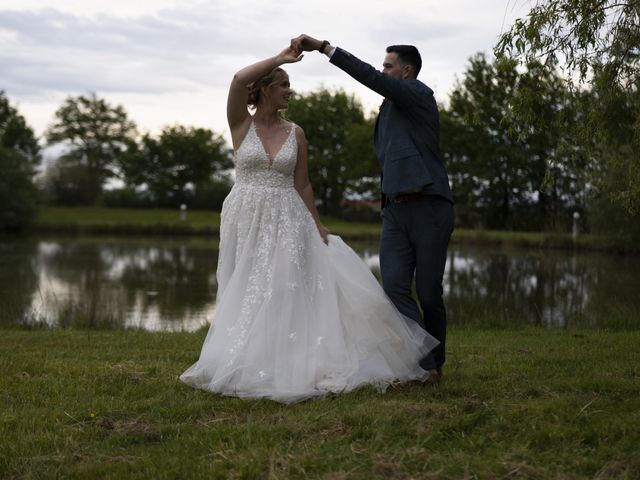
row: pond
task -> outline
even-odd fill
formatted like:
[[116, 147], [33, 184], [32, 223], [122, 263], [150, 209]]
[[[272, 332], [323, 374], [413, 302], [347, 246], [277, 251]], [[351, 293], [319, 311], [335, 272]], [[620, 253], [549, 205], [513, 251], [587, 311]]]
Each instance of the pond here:
[[[0, 243], [0, 325], [13, 325], [100, 328], [139, 328], [164, 331], [197, 330], [212, 321], [215, 312], [217, 244], [214, 239], [193, 238], [27, 237], [2, 237]], [[444, 291], [450, 325], [502, 327], [529, 325], [560, 328], [640, 329], [640, 257], [557, 251], [520, 250], [458, 245], [451, 245], [444, 280]], [[377, 273], [375, 264], [377, 245], [358, 242], [352, 245]]]

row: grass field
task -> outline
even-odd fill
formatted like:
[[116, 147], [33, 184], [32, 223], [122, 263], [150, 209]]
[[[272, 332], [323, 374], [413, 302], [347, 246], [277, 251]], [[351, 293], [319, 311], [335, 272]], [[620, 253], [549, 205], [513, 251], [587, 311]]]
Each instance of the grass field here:
[[[65, 232], [87, 234], [160, 234], [183, 235], [218, 235], [220, 223], [220, 212], [196, 211], [188, 211], [186, 220], [181, 220], [179, 210], [149, 210], [121, 209], [83, 207], [43, 207], [39, 209], [37, 217], [31, 228], [37, 232]], [[451, 242], [484, 245], [496, 245], [516, 247], [593, 250], [624, 252], [640, 252], [640, 242], [633, 238], [613, 237], [590, 235], [581, 235], [574, 241], [570, 234], [551, 234], [551, 233], [456, 229]], [[380, 231], [380, 223], [352, 222], [329, 218], [323, 218], [325, 225], [334, 233], [349, 239], [378, 239]]]
[[196, 359], [205, 333], [156, 333], [137, 331], [46, 330], [2, 329], [0, 338], [0, 478], [154, 479], [159, 478], [331, 479], [418, 478], [468, 479], [519, 478], [544, 479], [640, 479], [640, 332], [564, 331], [537, 329], [475, 330], [459, 328], [450, 330], [445, 380], [439, 388], [393, 387], [384, 394], [365, 388], [348, 394], [287, 406], [264, 400], [238, 400], [191, 389], [176, 379]]

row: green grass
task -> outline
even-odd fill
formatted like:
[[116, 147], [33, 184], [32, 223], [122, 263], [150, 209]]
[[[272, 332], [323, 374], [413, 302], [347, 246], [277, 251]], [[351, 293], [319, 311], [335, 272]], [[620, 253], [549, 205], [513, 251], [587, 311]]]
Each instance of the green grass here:
[[[127, 234], [164, 233], [172, 234], [217, 235], [219, 231], [220, 221], [220, 213], [205, 211], [189, 211], [185, 221], [180, 219], [180, 212], [176, 210], [156, 209], [150, 210], [118, 209], [91, 207], [41, 207], [32, 227], [37, 231], [87, 233], [115, 234], [122, 233]], [[365, 238], [378, 236], [380, 227], [377, 223], [352, 223], [329, 218], [325, 221], [332, 232], [348, 237], [358, 237]]]
[[205, 333], [155, 333], [139, 331], [36, 330], [2, 329], [0, 337], [0, 478], [221, 478], [320, 478], [324, 479], [423, 478], [569, 478], [640, 478], [640, 381], [639, 332], [557, 331], [539, 329], [469, 330], [460, 328], [450, 331], [445, 381], [439, 388], [403, 387], [380, 394], [368, 388], [325, 399], [287, 406], [265, 400], [251, 401], [223, 397], [189, 388], [177, 381], [177, 376], [196, 359]]
[[198, 211], [189, 211], [185, 221], [180, 220], [180, 211], [159, 209], [149, 210], [101, 208], [96, 207], [40, 207], [33, 228], [39, 231], [49, 231], [60, 232], [65, 231], [77, 233], [120, 233], [133, 234], [156, 233], [214, 234], [218, 231], [220, 222], [220, 212]]

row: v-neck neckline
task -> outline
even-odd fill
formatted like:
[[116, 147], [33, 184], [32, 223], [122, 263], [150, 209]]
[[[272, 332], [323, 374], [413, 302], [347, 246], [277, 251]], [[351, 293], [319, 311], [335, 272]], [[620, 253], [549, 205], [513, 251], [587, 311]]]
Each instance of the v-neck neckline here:
[[285, 139], [273, 157], [271, 157], [265, 146], [264, 142], [260, 136], [257, 131], [256, 124], [254, 120], [252, 120], [252, 125], [256, 136], [268, 161], [269, 166], [272, 166], [275, 160], [278, 156], [282, 150], [289, 139], [293, 130], [293, 125], [285, 138]]

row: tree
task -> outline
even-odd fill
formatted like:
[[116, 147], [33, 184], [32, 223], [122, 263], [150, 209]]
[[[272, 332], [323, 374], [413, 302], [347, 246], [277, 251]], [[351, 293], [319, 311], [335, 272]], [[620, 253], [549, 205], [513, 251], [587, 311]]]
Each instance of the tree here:
[[537, 2], [525, 19], [518, 19], [510, 30], [502, 35], [495, 49], [496, 54], [520, 57], [525, 64], [543, 58], [549, 66], [555, 68], [557, 60], [564, 61], [567, 79], [571, 80], [573, 74], [577, 72], [579, 81], [587, 81], [593, 73], [605, 75], [605, 81], [611, 86], [615, 84], [629, 88], [637, 87], [640, 74], [640, 3], [636, 0], [542, 0]]
[[323, 89], [303, 95], [297, 95], [291, 100], [287, 114], [296, 123], [304, 129], [308, 142], [308, 162], [309, 176], [315, 192], [320, 201], [320, 209], [323, 214], [339, 214], [346, 191], [371, 195], [371, 182], [364, 182], [363, 177], [377, 176], [379, 167], [375, 156], [372, 137], [373, 131], [372, 120], [366, 120], [362, 106], [357, 99], [341, 90], [333, 92]]
[[43, 183], [45, 195], [45, 202], [57, 205], [71, 206], [88, 205], [96, 204], [97, 194], [89, 168], [84, 164], [75, 161], [75, 157], [63, 155], [55, 161], [49, 164], [46, 169], [43, 179]]
[[10, 105], [4, 91], [0, 91], [0, 146], [14, 151], [23, 157], [34, 168], [38, 166], [40, 162], [40, 147], [34, 133], [33, 129], [28, 126], [24, 117], [18, 113], [16, 109]]
[[347, 130], [346, 140], [344, 148], [344, 157], [350, 163], [349, 176], [346, 180], [345, 195], [360, 196], [370, 200], [377, 200], [380, 195], [380, 178], [379, 174], [380, 166], [375, 151], [373, 140], [376, 118], [374, 115], [364, 119], [364, 122], [351, 124]]
[[[640, 179], [640, 161], [638, 153], [638, 143], [635, 139], [635, 134], [640, 128], [640, 90], [628, 91], [618, 86], [608, 87], [597, 83], [592, 90], [582, 95], [583, 109], [590, 112], [589, 119], [598, 116], [596, 120], [600, 126], [591, 137], [585, 140], [589, 146], [593, 184], [592, 194], [589, 198], [590, 210], [590, 224], [596, 232], [603, 232], [619, 235], [627, 234], [640, 236], [640, 223], [637, 218], [640, 207], [640, 182], [634, 179]], [[606, 103], [600, 100], [605, 94], [607, 98]], [[606, 93], [601, 90], [607, 88]]]
[[[141, 187], [147, 190], [152, 198], [152, 202], [157, 205], [176, 207], [183, 203], [190, 204], [194, 201], [204, 203], [203, 198], [211, 195], [212, 188], [217, 183], [224, 182], [224, 171], [232, 167], [231, 155], [224, 138], [207, 129], [181, 126], [166, 127], [157, 139], [146, 133], [139, 144], [130, 144], [127, 154], [122, 156], [121, 164], [125, 182], [130, 186]], [[207, 205], [197, 205], [203, 207]]]
[[[598, 92], [595, 105], [581, 123], [575, 125], [574, 135], [586, 146], [597, 146], [590, 154], [599, 164], [593, 171], [599, 171], [599, 175], [590, 179], [600, 192], [615, 203], [624, 207], [632, 218], [640, 211], [640, 161], [637, 155], [631, 154], [640, 150], [640, 101], [633, 102], [631, 130], [628, 142], [630, 154], [599, 155], [603, 150], [591, 139], [607, 137], [610, 125], [605, 122], [600, 114], [604, 110], [609, 110], [618, 103], [619, 91], [637, 97], [640, 85], [640, 4], [637, 0], [548, 0], [537, 2], [525, 19], [518, 19], [510, 30], [501, 37], [495, 48], [496, 55], [517, 58], [523, 65], [537, 59], [548, 69], [552, 70], [561, 65], [569, 85], [586, 84], [593, 90]], [[614, 190], [606, 190], [612, 186], [610, 182], [600, 183], [602, 170], [618, 172]], [[536, 112], [526, 108], [514, 108], [514, 114], [530, 122], [535, 122]]]
[[33, 131], [27, 124], [25, 120], [9, 102], [3, 91], [0, 92], [0, 231], [10, 229], [20, 228], [32, 218], [35, 213], [35, 206], [37, 193], [33, 181], [34, 170], [40, 161], [40, 149]]
[[[455, 195], [459, 220], [464, 224], [494, 228], [557, 229], [562, 218], [567, 225], [568, 214], [575, 206], [583, 187], [570, 163], [564, 160], [568, 154], [575, 155], [573, 144], [563, 131], [554, 127], [556, 117], [563, 117], [565, 123], [575, 119], [575, 110], [568, 91], [557, 76], [545, 74], [537, 63], [530, 64], [525, 72], [520, 72], [514, 60], [504, 59], [491, 63], [483, 53], [473, 57], [462, 81], [458, 83], [450, 99], [450, 107], [441, 111], [442, 152], [449, 169]], [[530, 102], [536, 111], [541, 123], [533, 125], [517, 121], [506, 122], [512, 106], [525, 101]], [[548, 171], [553, 171], [555, 175], [549, 180]]]
[[[120, 177], [119, 159], [135, 136], [136, 132], [135, 124], [130, 120], [122, 106], [111, 106], [103, 99], [98, 98], [94, 93], [88, 96], [69, 97], [55, 113], [56, 121], [46, 132], [46, 137], [49, 144], [62, 142], [69, 146], [70, 151], [60, 158], [62, 181], [72, 190], [76, 188], [83, 201], [89, 203], [96, 203], [100, 196], [107, 180]], [[63, 173], [71, 173], [67, 179]]]
[[[451, 115], [444, 119], [443, 146], [445, 160], [450, 170], [454, 190], [468, 210], [478, 210], [483, 220], [483, 224], [491, 228], [513, 228], [514, 214], [517, 205], [526, 201], [528, 175], [523, 170], [528, 169], [523, 146], [516, 143], [515, 135], [510, 134], [508, 127], [502, 123], [510, 99], [517, 87], [518, 75], [512, 65], [499, 68], [489, 62], [484, 54], [478, 54], [470, 60], [470, 65], [461, 82], [450, 97]], [[456, 157], [447, 144], [456, 138], [460, 138]], [[451, 123], [458, 128], [458, 132], [447, 133], [446, 129]]]
[[[526, 108], [536, 112], [536, 122], [520, 122], [518, 129], [519, 138], [523, 140], [526, 154], [530, 163], [530, 191], [535, 192], [537, 199], [535, 209], [531, 212], [533, 222], [538, 222], [542, 228], [554, 231], [568, 228], [572, 223], [572, 217], [575, 212], [584, 213], [588, 186], [589, 161], [587, 150], [581, 140], [573, 134], [585, 118], [584, 113], [590, 110], [584, 100], [584, 92], [577, 92], [569, 89], [563, 79], [553, 71], [549, 70], [539, 62], [530, 62], [526, 67], [526, 71], [519, 75], [519, 85], [509, 106], [518, 108], [526, 104]], [[510, 119], [517, 121], [517, 116]]]

